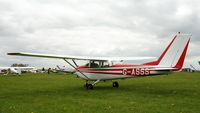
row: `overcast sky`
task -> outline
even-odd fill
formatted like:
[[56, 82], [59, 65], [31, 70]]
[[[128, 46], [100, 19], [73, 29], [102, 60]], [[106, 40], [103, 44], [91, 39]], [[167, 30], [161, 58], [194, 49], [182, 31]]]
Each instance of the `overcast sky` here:
[[14, 63], [26, 63], [32, 66], [50, 66], [63, 65], [66, 63], [61, 60], [11, 56], [6, 55], [7, 52], [29, 52], [53, 54], [70, 55], [79, 56], [77, 55], [86, 56], [148, 56], [159, 57], [161, 53], [177, 32], [192, 34], [192, 38], [189, 47], [186, 62], [189, 66], [192, 62], [195, 66], [200, 58], [200, 26], [200, 7], [199, 9], [200, 1], [198, 0], [0, 0], [0, 66], [9, 66]]

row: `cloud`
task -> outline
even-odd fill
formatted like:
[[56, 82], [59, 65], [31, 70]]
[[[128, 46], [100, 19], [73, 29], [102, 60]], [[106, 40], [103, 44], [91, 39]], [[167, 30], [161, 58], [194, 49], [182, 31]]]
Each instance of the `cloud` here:
[[163, 50], [177, 32], [190, 33], [193, 35], [190, 46], [188, 57], [193, 57], [198, 58], [200, 54], [198, 50], [200, 43], [199, 34], [200, 16], [200, 8], [198, 7], [199, 1], [195, 0], [179, 0], [175, 1], [171, 0], [163, 0], [165, 1], [153, 0], [149, 1], [143, 0], [123, 0], [125, 1], [117, 0], [61, 0], [57, 1], [51, 0], [28, 0], [30, 1], [22, 0], [17, 1], [9, 0], [0, 0], [0, 39], [2, 40], [0, 43], [1, 50], [0, 61], [2, 65], [10, 65], [11, 63], [24, 62], [38, 66], [43, 65], [47, 65], [51, 66], [56, 65], [58, 60], [49, 60], [43, 59], [33, 58], [11, 57], [6, 55], [7, 52], [19, 51], [43, 53], [77, 55], [88, 56], [159, 56]]

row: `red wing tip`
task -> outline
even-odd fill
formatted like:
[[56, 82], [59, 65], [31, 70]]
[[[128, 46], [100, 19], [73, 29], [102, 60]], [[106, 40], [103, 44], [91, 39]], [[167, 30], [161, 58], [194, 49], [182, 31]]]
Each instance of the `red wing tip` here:
[[7, 53], [7, 55], [17, 55], [19, 53]]

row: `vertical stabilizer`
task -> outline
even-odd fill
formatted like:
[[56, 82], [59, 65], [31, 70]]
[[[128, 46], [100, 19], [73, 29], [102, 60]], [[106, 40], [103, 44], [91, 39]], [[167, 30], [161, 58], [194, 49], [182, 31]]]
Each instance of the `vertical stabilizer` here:
[[168, 67], [174, 67], [178, 69], [181, 69], [183, 65], [187, 50], [190, 40], [191, 35], [185, 34], [179, 34], [181, 33], [177, 34], [169, 45], [163, 53], [159, 58], [158, 61], [157, 60], [159, 66]]
[[161, 55], [156, 61], [146, 63], [143, 65], [157, 65], [161, 67], [170, 67], [177, 68], [177, 70], [181, 69], [183, 65], [187, 50], [188, 46], [190, 41], [191, 35], [186, 34], [182, 34], [178, 33], [172, 40], [168, 46], [166, 48]]

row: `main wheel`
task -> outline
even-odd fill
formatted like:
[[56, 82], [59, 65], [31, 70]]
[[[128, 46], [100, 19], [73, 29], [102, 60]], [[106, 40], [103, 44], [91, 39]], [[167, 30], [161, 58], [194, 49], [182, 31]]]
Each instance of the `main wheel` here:
[[119, 86], [118, 82], [113, 82], [113, 87], [114, 87], [118, 88]]

